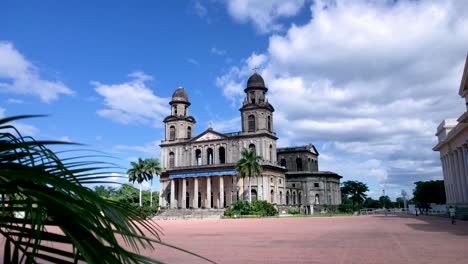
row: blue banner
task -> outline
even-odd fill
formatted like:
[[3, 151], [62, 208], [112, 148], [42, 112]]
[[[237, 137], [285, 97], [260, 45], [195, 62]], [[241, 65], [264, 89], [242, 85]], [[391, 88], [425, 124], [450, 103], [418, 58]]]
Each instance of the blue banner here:
[[169, 174], [169, 178], [176, 179], [174, 178], [179, 178], [198, 177], [209, 177], [216, 176], [231, 175], [235, 175], [237, 171], [233, 170], [220, 170], [218, 171], [207, 171], [197, 172], [177, 173]]

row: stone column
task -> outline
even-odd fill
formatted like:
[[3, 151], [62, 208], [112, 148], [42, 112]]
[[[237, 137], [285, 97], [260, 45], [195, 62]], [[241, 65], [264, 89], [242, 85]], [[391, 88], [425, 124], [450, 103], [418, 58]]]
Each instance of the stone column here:
[[207, 177], [206, 179], [207, 183], [206, 192], [207, 197], [206, 200], [206, 208], [211, 208], [211, 182], [210, 177]]
[[453, 204], [453, 199], [454, 193], [452, 183], [452, 173], [450, 161], [449, 157], [450, 157], [448, 153], [447, 153], [444, 158], [445, 160], [447, 171], [447, 173], [445, 179], [446, 180], [449, 187], [449, 192], [447, 193], [448, 201], [451, 204]]
[[466, 187], [466, 179], [464, 174], [465, 170], [463, 160], [463, 152], [462, 148], [457, 148], [458, 156], [458, 172], [460, 179], [460, 186], [462, 193], [462, 198], [461, 202], [465, 203], [468, 200]]
[[198, 208], [198, 178], [195, 177], [194, 180], [194, 187], [193, 204], [193, 208]]
[[187, 199], [186, 194], [186, 178], [183, 178], [182, 181], [182, 195], [181, 204], [182, 202], [181, 206], [182, 208], [186, 208], [186, 197]]
[[173, 208], [177, 208], [177, 206], [175, 198], [175, 180], [173, 179], [171, 179], [171, 188], [170, 203], [170, 207]]
[[462, 199], [461, 194], [461, 187], [460, 180], [458, 176], [457, 156], [456, 150], [453, 150], [451, 155], [452, 163], [452, 170], [453, 176], [456, 192], [455, 203], [459, 203]]
[[446, 164], [445, 160], [445, 156], [442, 156], [441, 159], [442, 168], [443, 172], [444, 180], [444, 184], [446, 196], [446, 202], [448, 203], [450, 199], [449, 198], [449, 186], [447, 178], [448, 178], [447, 173], [448, 173]]
[[467, 185], [465, 187], [468, 192], [468, 147], [465, 145], [463, 145], [462, 148], [463, 153], [463, 157], [464, 171], [463, 176], [465, 179], [467, 183]]
[[453, 150], [452, 153], [451, 157], [452, 161], [453, 176], [455, 189], [456, 189], [456, 193], [455, 202], [458, 203], [459, 203], [461, 199], [460, 180], [459, 182], [457, 163], [457, 155], [456, 150]]
[[219, 208], [224, 208], [224, 181], [223, 176], [219, 176], [219, 189], [220, 197], [219, 202], [220, 200]]

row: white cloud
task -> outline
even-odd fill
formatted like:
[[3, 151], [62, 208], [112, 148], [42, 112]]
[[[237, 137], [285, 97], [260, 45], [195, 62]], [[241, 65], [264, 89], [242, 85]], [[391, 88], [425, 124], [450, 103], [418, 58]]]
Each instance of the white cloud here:
[[222, 56], [226, 55], [226, 51], [221, 49], [215, 48], [217, 47], [212, 47], [210, 51], [212, 52], [210, 53], [217, 55]]
[[24, 101], [22, 100], [17, 99], [13, 98], [9, 98], [8, 100], [7, 98], [7, 103], [12, 104], [24, 104]]
[[75, 93], [60, 81], [50, 81], [41, 79], [39, 73], [39, 69], [26, 59], [19, 51], [15, 49], [12, 43], [8, 42], [0, 42], [0, 91], [21, 94], [28, 94], [38, 96], [44, 102], [50, 102], [58, 99], [60, 94], [71, 95]]
[[188, 58], [187, 61], [189, 63], [194, 65], [199, 66], [199, 62], [196, 60], [192, 58]]
[[229, 0], [227, 3], [227, 8], [230, 15], [239, 22], [245, 23], [249, 21], [253, 23], [259, 32], [264, 33], [275, 31], [283, 29], [283, 25], [277, 21], [281, 18], [285, 18], [297, 15], [304, 5], [305, 0], [291, 0], [287, 1], [281, 0], [270, 0], [266, 1], [262, 0]]
[[386, 1], [351, 1], [337, 0], [332, 5], [330, 1], [318, 1], [311, 5], [312, 17], [304, 26], [291, 26], [284, 35], [276, 34], [270, 37], [268, 49], [262, 54], [253, 54], [239, 66], [232, 67], [226, 74], [217, 78], [217, 85], [223, 88], [224, 95], [235, 103], [245, 96], [242, 90], [254, 61], [263, 65], [260, 71], [269, 89], [269, 99], [275, 108], [275, 126], [282, 143], [302, 144], [311, 142], [323, 147], [321, 154], [322, 168], [337, 171], [348, 179], [375, 179], [371, 181], [374, 190], [386, 186], [399, 191], [403, 188], [411, 191], [414, 181], [434, 179], [442, 175], [438, 154], [431, 150], [437, 141], [434, 136], [437, 125], [445, 118], [458, 116], [464, 111], [463, 104], [457, 93], [468, 48], [468, 18], [461, 13], [468, 8], [468, 1], [398, 1], [394, 3]]
[[216, 85], [223, 89], [223, 94], [234, 104], [240, 103], [244, 95], [243, 89], [245, 88], [244, 79], [251, 75], [255, 68], [261, 68], [266, 62], [268, 58], [265, 54], [260, 54], [252, 53], [250, 57], [244, 61], [244, 65], [241, 67], [237, 67], [235, 66], [230, 69], [229, 72], [222, 76], [216, 77]]
[[124, 144], [117, 145], [113, 147], [113, 152], [117, 153], [128, 152], [128, 151], [133, 152], [143, 153], [143, 154], [147, 155], [147, 158], [154, 157], [159, 157], [160, 153], [160, 146], [159, 148], [160, 141], [153, 141], [143, 145], [122, 145]]
[[206, 7], [199, 2], [201, 1], [195, 1], [193, 6], [195, 14], [200, 17], [202, 17], [202, 18], [206, 16], [208, 12]]
[[160, 127], [163, 118], [169, 114], [169, 109], [167, 106], [170, 99], [156, 96], [150, 88], [146, 86], [145, 81], [152, 80], [152, 77], [141, 72], [134, 72], [128, 76], [135, 78], [132, 81], [119, 84], [104, 84], [94, 81], [90, 83], [94, 86], [97, 93], [104, 97], [104, 104], [108, 107], [97, 111], [98, 115], [108, 118], [120, 123], [125, 124], [137, 123], [150, 124], [156, 127]]
[[231, 119], [225, 120], [211, 120], [207, 123], [212, 123], [213, 125], [213, 130], [220, 132], [235, 132], [239, 131], [241, 120], [241, 118], [240, 117], [236, 117]]
[[69, 138], [71, 137], [65, 136], [61, 136], [63, 137], [59, 137], [57, 140], [65, 142], [71, 142], [73, 141]]

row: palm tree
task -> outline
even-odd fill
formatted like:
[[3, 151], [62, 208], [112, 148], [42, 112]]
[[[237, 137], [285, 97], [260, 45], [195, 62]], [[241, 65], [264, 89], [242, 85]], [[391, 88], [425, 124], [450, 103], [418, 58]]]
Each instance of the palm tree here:
[[[80, 262], [97, 263], [155, 263], [155, 260], [137, 253], [140, 248], [154, 248], [153, 243], [174, 247], [161, 242], [158, 235], [159, 227], [152, 221], [143, 219], [136, 210], [111, 200], [102, 198], [85, 185], [90, 184], [113, 184], [111, 170], [117, 169], [114, 165], [103, 162], [85, 161], [92, 155], [76, 156], [75, 152], [54, 152], [47, 147], [54, 145], [64, 146], [72, 143], [49, 141], [36, 141], [30, 137], [22, 136], [10, 122], [34, 116], [19, 116], [0, 119], [0, 194], [0, 242], [3, 246], [3, 257], [0, 262], [7, 263], [76, 263]], [[129, 250], [120, 245], [118, 238], [122, 238]], [[60, 154], [68, 157], [59, 158]]]
[[131, 168], [127, 171], [129, 182], [130, 182], [134, 183], [136, 180], [139, 185], [139, 206], [142, 207], [142, 184], [143, 182], [148, 180], [148, 173], [146, 169], [145, 161], [140, 158], [139, 157], [138, 162], [132, 162], [130, 163], [132, 168]]
[[251, 203], [251, 182], [250, 180], [251, 176], [260, 174], [262, 170], [262, 168], [260, 164], [260, 161], [262, 161], [262, 157], [256, 155], [256, 152], [254, 148], [250, 148], [252, 149], [243, 149], [241, 153], [241, 159], [237, 162], [235, 167], [237, 172], [241, 178], [245, 178], [245, 176], [248, 176], [249, 186], [249, 203]]
[[158, 159], [156, 158], [150, 158], [144, 160], [145, 166], [145, 170], [147, 171], [148, 177], [149, 178], [151, 182], [150, 191], [150, 207], [152, 207], [153, 203], [153, 192], [152, 188], [153, 184], [153, 175], [159, 175], [161, 172], [161, 167]]

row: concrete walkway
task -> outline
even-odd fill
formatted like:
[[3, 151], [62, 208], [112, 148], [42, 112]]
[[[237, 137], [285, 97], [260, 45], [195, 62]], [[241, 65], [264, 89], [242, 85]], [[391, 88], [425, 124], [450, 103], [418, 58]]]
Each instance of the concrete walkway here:
[[[198, 220], [186, 220], [158, 221], [159, 225], [164, 229], [163, 241], [177, 245], [200, 254], [219, 263], [392, 263], [468, 263], [468, 222], [458, 220], [457, 225], [451, 225], [448, 218], [442, 218], [426, 216], [374, 216], [339, 217], [284, 218], [278, 219]], [[152, 256], [168, 263], [205, 263], [190, 256], [167, 248], [157, 247], [156, 251], [142, 250], [147, 255]]]

